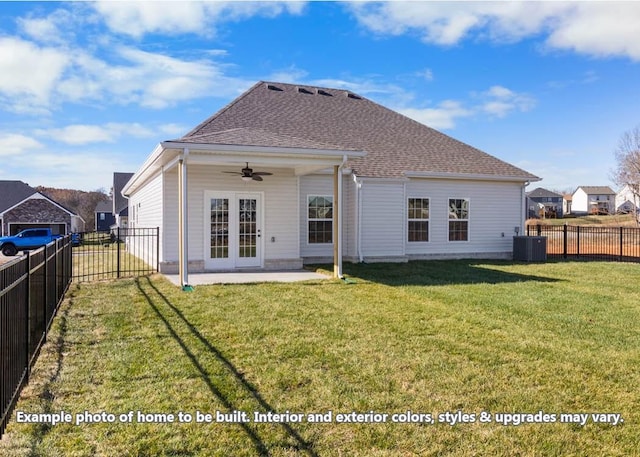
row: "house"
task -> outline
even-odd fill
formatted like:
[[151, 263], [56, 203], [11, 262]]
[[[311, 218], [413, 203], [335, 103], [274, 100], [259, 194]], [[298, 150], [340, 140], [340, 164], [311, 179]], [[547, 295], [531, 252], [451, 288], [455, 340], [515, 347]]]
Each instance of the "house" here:
[[0, 181], [0, 235], [13, 235], [26, 228], [51, 228], [54, 234], [66, 234], [84, 230], [84, 220], [77, 214], [21, 181]]
[[563, 218], [563, 195], [539, 187], [527, 193], [529, 203], [528, 205], [529, 217], [552, 218]]
[[574, 192], [572, 196], [572, 214], [582, 215], [587, 214], [613, 214], [615, 211], [615, 198], [616, 194], [609, 186], [579, 186]]
[[112, 201], [113, 201], [112, 213], [114, 217], [114, 221], [110, 227], [111, 229], [120, 227], [125, 229], [128, 225], [128, 217], [129, 211], [128, 202], [128, 198], [122, 194], [122, 190], [134, 173], [113, 172], [113, 186], [112, 191], [113, 197]]
[[113, 212], [114, 205], [112, 200], [108, 200], [106, 201], [102, 201], [97, 204], [95, 210], [95, 227], [96, 231], [107, 232], [110, 230], [111, 226], [115, 224], [115, 216]]
[[523, 231], [525, 215], [525, 185], [540, 178], [347, 90], [278, 83], [260, 82], [179, 139], [161, 142], [122, 190], [129, 199], [130, 227], [160, 227], [159, 265], [162, 272], [179, 272], [184, 286], [189, 272], [213, 270], [264, 269], [297, 269], [305, 263], [334, 261], [334, 275], [341, 275], [342, 260], [404, 262], [411, 259], [512, 257], [512, 236]]
[[572, 213], [572, 194], [563, 194], [563, 215], [567, 215]]
[[615, 206], [616, 212], [625, 213], [636, 213], [640, 207], [640, 191], [633, 189], [631, 185], [626, 185], [616, 194], [615, 201]]

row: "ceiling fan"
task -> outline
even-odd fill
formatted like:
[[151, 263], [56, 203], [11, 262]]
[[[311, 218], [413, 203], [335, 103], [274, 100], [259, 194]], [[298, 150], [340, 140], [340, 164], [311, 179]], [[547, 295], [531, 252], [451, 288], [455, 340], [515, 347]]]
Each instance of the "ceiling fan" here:
[[233, 172], [225, 171], [224, 173], [240, 175], [243, 181], [249, 181], [253, 180], [258, 181], [263, 181], [262, 176], [268, 176], [273, 174], [269, 172], [254, 172], [252, 168], [249, 168], [248, 162], [246, 162], [246, 167], [242, 168], [240, 172]]

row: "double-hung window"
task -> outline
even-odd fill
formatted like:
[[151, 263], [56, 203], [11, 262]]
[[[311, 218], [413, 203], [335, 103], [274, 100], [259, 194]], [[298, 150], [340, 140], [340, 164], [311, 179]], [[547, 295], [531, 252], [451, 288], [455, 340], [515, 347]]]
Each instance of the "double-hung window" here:
[[449, 235], [448, 237], [449, 241], [468, 241], [469, 237], [469, 199], [449, 199]]
[[429, 242], [429, 198], [408, 198], [408, 215], [407, 213], [408, 220], [407, 228], [408, 228], [407, 238], [408, 242]]
[[308, 243], [313, 244], [323, 244], [332, 243], [333, 223], [333, 196], [308, 196], [307, 212], [308, 214]]

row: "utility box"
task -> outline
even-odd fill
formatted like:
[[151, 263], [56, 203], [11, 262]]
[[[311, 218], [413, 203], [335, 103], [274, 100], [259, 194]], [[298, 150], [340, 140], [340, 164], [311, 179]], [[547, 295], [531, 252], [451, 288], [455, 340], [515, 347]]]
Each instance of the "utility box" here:
[[547, 260], [547, 238], [543, 236], [515, 236], [513, 240], [513, 259], [515, 260], [529, 262], [539, 262]]

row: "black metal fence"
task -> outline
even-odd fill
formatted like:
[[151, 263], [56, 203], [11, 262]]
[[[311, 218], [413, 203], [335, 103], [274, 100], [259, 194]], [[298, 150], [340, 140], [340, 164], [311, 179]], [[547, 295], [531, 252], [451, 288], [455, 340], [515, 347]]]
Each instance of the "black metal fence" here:
[[158, 271], [159, 247], [159, 228], [118, 228], [108, 232], [87, 232], [73, 235], [73, 281], [89, 281], [105, 279], [113, 279], [150, 274]]
[[72, 273], [72, 256], [71, 237], [67, 236], [37, 250], [31, 252], [0, 266], [0, 394], [1, 406], [0, 437], [3, 432], [23, 386], [28, 382], [31, 368], [35, 362], [58, 308], [71, 281]]
[[640, 262], [640, 228], [630, 227], [571, 226], [567, 225], [558, 226], [537, 224], [527, 226], [527, 236], [547, 236], [547, 256], [552, 258], [623, 261]]

